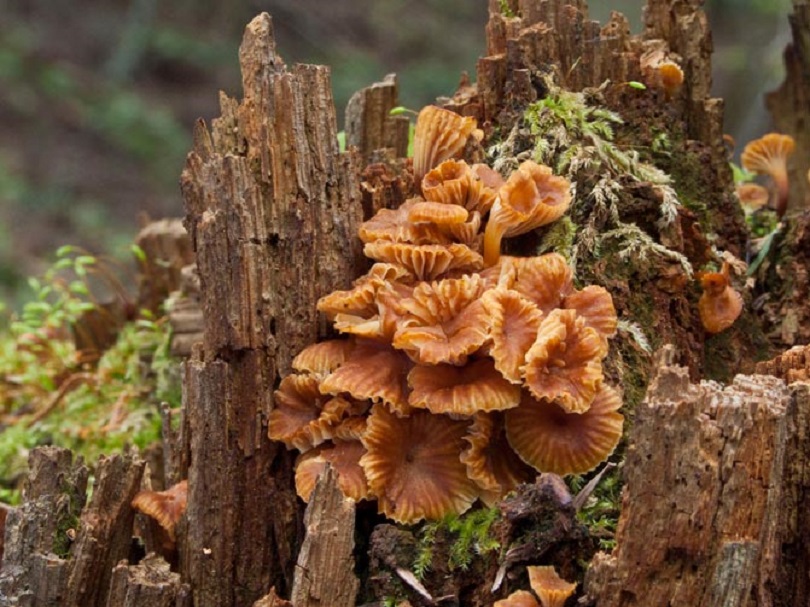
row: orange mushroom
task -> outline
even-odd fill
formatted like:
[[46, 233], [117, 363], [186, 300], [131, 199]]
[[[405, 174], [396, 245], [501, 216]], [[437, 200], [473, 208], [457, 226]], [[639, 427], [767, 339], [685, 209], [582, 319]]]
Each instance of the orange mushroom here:
[[522, 384], [521, 369], [525, 363], [526, 354], [536, 340], [538, 330], [544, 315], [535, 304], [516, 291], [503, 288], [494, 288], [485, 292], [481, 301], [490, 319], [489, 336], [492, 342], [489, 353], [494, 360], [495, 366], [504, 378], [515, 384]]
[[558, 309], [551, 312], [541, 323], [536, 340], [526, 355], [526, 362], [522, 370], [526, 386], [535, 398], [556, 401], [566, 412], [579, 413], [586, 411], [600, 386], [603, 376], [601, 360], [607, 352], [605, 344], [597, 331], [585, 325], [585, 320], [577, 315], [575, 311]]
[[354, 346], [354, 342], [350, 340], [326, 340], [309, 346], [303, 350], [293, 359], [292, 368], [300, 373], [308, 373], [320, 380], [342, 364]]
[[359, 463], [361, 458], [366, 452], [365, 448], [359, 440], [337, 440], [332, 444], [326, 444], [300, 455], [295, 465], [295, 481], [297, 494], [307, 503], [320, 475], [327, 465], [331, 465], [336, 472], [338, 485], [344, 495], [356, 501], [360, 501], [369, 497], [368, 487], [363, 470]]
[[433, 105], [429, 105], [422, 109], [418, 115], [415, 127], [413, 143], [413, 163], [414, 177], [417, 184], [421, 184], [426, 173], [446, 160], [460, 157], [466, 147], [468, 139], [472, 136], [480, 140], [483, 134], [477, 127], [475, 119], [468, 117], [463, 117], [451, 111]]
[[451, 270], [477, 270], [483, 266], [483, 259], [480, 254], [463, 244], [455, 243], [447, 245], [417, 245], [384, 241], [379, 240], [365, 245], [364, 253], [367, 257], [397, 265], [407, 270], [419, 280], [432, 280]]
[[525, 258], [511, 257], [504, 257], [501, 264], [500, 284], [507, 286], [523, 295], [532, 302], [545, 314], [561, 306], [563, 299], [573, 291], [572, 271], [564, 257], [555, 253], [550, 253], [545, 255]]
[[458, 459], [463, 447], [468, 424], [445, 416], [432, 415], [426, 411], [416, 411], [408, 417], [399, 417], [391, 413], [382, 404], [372, 407], [364, 440], [367, 452], [359, 461], [366, 475], [371, 493], [377, 497], [380, 512], [400, 523], [409, 524], [424, 519], [438, 519], [450, 513], [459, 514], [467, 510], [478, 497], [477, 485], [467, 476], [465, 465]]
[[641, 56], [640, 65], [642, 73], [647, 84], [651, 87], [662, 89], [668, 99], [675, 95], [683, 84], [684, 78], [684, 73], [680, 66], [668, 56], [666, 52], [660, 48], [654, 48]]
[[269, 416], [268, 425], [268, 436], [273, 440], [284, 442], [287, 447], [306, 451], [316, 444], [315, 439], [310, 430], [310, 424], [317, 421], [323, 412], [325, 403], [331, 400], [331, 396], [322, 395], [319, 389], [319, 382], [315, 377], [307, 375], [292, 374], [287, 376], [282, 380], [278, 390], [274, 391], [274, 406]]
[[572, 595], [576, 588], [577, 584], [567, 582], [559, 576], [553, 566], [529, 566], [527, 569], [529, 575], [530, 585], [539, 598], [542, 607], [563, 607], [567, 599]]
[[497, 195], [497, 191], [504, 181], [499, 174], [485, 165], [475, 165], [471, 168], [465, 161], [447, 160], [426, 174], [422, 182], [422, 193], [426, 199], [447, 204], [460, 205], [471, 212], [476, 211], [483, 215], [489, 211]]
[[571, 202], [570, 184], [565, 178], [553, 175], [549, 167], [525, 160], [500, 189], [499, 194], [490, 212], [484, 236], [484, 261], [487, 266], [495, 265], [500, 256], [500, 245], [502, 238], [519, 235], [556, 220], [564, 214]]
[[404, 351], [416, 362], [423, 364], [447, 363], [456, 365], [465, 363], [468, 356], [479, 349], [487, 339], [489, 325], [487, 312], [480, 298], [484, 290], [483, 283], [478, 275], [466, 275], [461, 278], [420, 283], [414, 290], [411, 297], [399, 304], [406, 312], [392, 341], [393, 346]]
[[769, 198], [769, 194], [767, 189], [757, 184], [748, 182], [740, 184], [736, 186], [736, 193], [744, 210], [747, 215], [765, 206], [768, 202]]
[[617, 315], [611, 296], [606, 289], [600, 286], [591, 285], [564, 297], [561, 308], [576, 310], [577, 315], [585, 320], [585, 326], [595, 329], [602, 339], [607, 348], [607, 340], [616, 334], [618, 323]]
[[701, 321], [706, 331], [710, 333], [718, 333], [730, 327], [740, 315], [743, 307], [742, 297], [730, 285], [730, 265], [725, 261], [720, 272], [703, 272], [698, 275], [703, 291], [698, 303], [698, 309]]
[[568, 413], [554, 403], [546, 400], [538, 400], [525, 392], [520, 406], [504, 413], [506, 432], [509, 443], [522, 460], [540, 472], [550, 472], [560, 475], [584, 473], [592, 469], [609, 456], [617, 445], [622, 433], [623, 417], [618, 411], [622, 404], [620, 395], [612, 388], [602, 385], [587, 410], [582, 413]]
[[776, 213], [780, 219], [786, 211], [789, 195], [789, 187], [787, 167], [787, 159], [793, 153], [795, 146], [793, 138], [788, 135], [769, 133], [759, 139], [749, 142], [745, 147], [741, 156], [742, 165], [747, 170], [758, 173], [769, 175], [772, 179], [776, 187]]
[[540, 607], [534, 596], [531, 592], [524, 590], [517, 590], [509, 595], [507, 598], [499, 600], [494, 603], [493, 607]]
[[492, 361], [486, 358], [480, 358], [460, 367], [449, 365], [423, 366], [416, 365], [408, 375], [408, 381], [412, 391], [408, 400], [411, 406], [429, 410], [433, 413], [469, 416], [481, 411], [503, 410], [518, 406], [520, 399], [520, 387], [510, 383], [497, 372]]
[[166, 533], [171, 542], [175, 542], [175, 527], [186, 510], [188, 490], [188, 482], [184, 480], [163, 491], [156, 491], [144, 490], [135, 495], [131, 503], [132, 507], [155, 520]]

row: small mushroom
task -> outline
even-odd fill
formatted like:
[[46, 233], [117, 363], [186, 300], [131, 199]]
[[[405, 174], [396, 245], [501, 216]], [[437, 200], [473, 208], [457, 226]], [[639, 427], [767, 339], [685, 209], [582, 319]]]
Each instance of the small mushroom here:
[[786, 210], [789, 196], [789, 187], [787, 167], [787, 159], [793, 153], [795, 146], [794, 139], [788, 135], [769, 133], [759, 139], [749, 142], [745, 147], [741, 156], [742, 165], [746, 170], [770, 176], [776, 187], [776, 215], [781, 219]]
[[480, 254], [465, 245], [457, 243], [446, 245], [415, 245], [404, 243], [397, 243], [378, 240], [365, 245], [363, 254], [373, 259], [397, 265], [405, 269], [419, 280], [433, 280], [452, 270], [467, 270], [474, 271], [483, 267], [483, 260]]
[[503, 288], [494, 288], [485, 292], [481, 300], [490, 320], [489, 336], [492, 342], [489, 353], [494, 360], [495, 366], [504, 378], [515, 384], [522, 384], [521, 369], [525, 363], [526, 354], [536, 340], [538, 330], [544, 316], [535, 304], [516, 291]]
[[546, 314], [561, 306], [564, 298], [573, 292], [572, 270], [563, 256], [555, 253], [550, 253], [545, 255], [525, 258], [513, 257], [502, 257], [500, 283], [520, 293], [535, 304], [539, 310]]
[[469, 416], [481, 411], [505, 410], [519, 405], [521, 391], [519, 386], [511, 384], [498, 373], [490, 359], [482, 358], [460, 367], [449, 365], [423, 366], [419, 365], [415, 366], [408, 375], [408, 381], [411, 388], [409, 402], [413, 407], [430, 410], [433, 414], [445, 414]]
[[578, 316], [584, 319], [586, 326], [595, 329], [602, 339], [607, 348], [607, 340], [616, 334], [618, 323], [617, 314], [611, 296], [604, 287], [592, 285], [567, 295], [562, 302], [562, 309], [574, 309]]
[[601, 384], [603, 376], [601, 360], [607, 352], [603, 339], [596, 330], [585, 325], [585, 320], [577, 315], [575, 311], [558, 309], [551, 312], [541, 323], [536, 340], [526, 355], [526, 362], [522, 370], [526, 386], [535, 398], [556, 401], [566, 412], [581, 413], [587, 410]]
[[499, 600], [494, 603], [493, 607], [540, 607], [534, 596], [531, 592], [524, 590], [518, 590], [511, 593], [507, 598]]
[[622, 433], [623, 417], [618, 411], [622, 404], [621, 396], [612, 388], [602, 385], [587, 410], [582, 413], [568, 413], [554, 403], [546, 400], [538, 400], [525, 392], [520, 406], [504, 413], [506, 432], [509, 443], [522, 460], [540, 472], [550, 472], [560, 475], [585, 473], [595, 467], [609, 456], [617, 445]]
[[747, 216], [748, 215], [768, 204], [769, 194], [767, 189], [755, 183], [748, 182], [740, 184], [736, 186], [736, 193]]
[[682, 69], [677, 63], [667, 56], [664, 50], [659, 48], [655, 48], [641, 56], [640, 63], [641, 70], [647, 84], [651, 87], [655, 88], [662, 89], [668, 99], [674, 96], [682, 86], [684, 79], [684, 74]]
[[337, 476], [338, 485], [344, 495], [356, 501], [360, 501], [369, 498], [368, 485], [362, 468], [359, 463], [361, 458], [366, 452], [365, 448], [359, 440], [335, 440], [333, 444], [324, 444], [299, 456], [295, 468], [295, 475], [296, 493], [307, 503], [321, 473], [328, 464], [332, 466]]
[[377, 497], [380, 512], [399, 523], [410, 524], [426, 518], [436, 520], [450, 513], [459, 514], [467, 510], [478, 497], [477, 485], [467, 476], [465, 465], [459, 460], [468, 426], [467, 422], [453, 420], [448, 417], [433, 415], [425, 411], [416, 411], [408, 417], [399, 417], [391, 413], [382, 405], [375, 405], [372, 409], [364, 441], [367, 452], [359, 461], [366, 475], [371, 493]]
[[413, 145], [413, 163], [414, 177], [417, 184], [421, 184], [424, 177], [429, 171], [446, 160], [460, 157], [466, 146], [470, 136], [480, 140], [483, 135], [477, 128], [475, 119], [468, 117], [463, 117], [451, 111], [433, 105], [429, 105], [422, 109], [417, 118], [414, 134]]
[[175, 543], [175, 529], [178, 522], [184, 513], [187, 506], [188, 482], [184, 480], [163, 491], [156, 491], [144, 490], [135, 495], [131, 503], [132, 507], [155, 520], [165, 532], [171, 542]]
[[703, 288], [703, 292], [698, 302], [698, 309], [701, 321], [706, 331], [713, 334], [721, 332], [730, 327], [740, 315], [743, 307], [742, 297], [730, 285], [730, 265], [725, 261], [720, 272], [701, 272], [698, 277]]
[[337, 339], [320, 342], [309, 346], [303, 350], [293, 359], [292, 368], [298, 372], [310, 374], [320, 380], [341, 365], [346, 359], [354, 344], [352, 340]]
[[575, 591], [577, 584], [567, 582], [559, 576], [553, 566], [529, 566], [527, 569], [529, 575], [530, 585], [540, 600], [541, 607], [564, 607], [565, 602]]
[[422, 193], [426, 199], [447, 204], [460, 205], [471, 212], [476, 211], [483, 215], [489, 211], [496, 197], [503, 180], [497, 172], [482, 164], [470, 167], [465, 161], [447, 160], [426, 174], [422, 182]]
[[530, 161], [524, 161], [499, 190], [499, 194], [490, 212], [484, 236], [484, 260], [486, 266], [494, 265], [500, 257], [500, 245], [502, 238], [519, 235], [556, 220], [564, 214], [571, 202], [570, 183], [565, 178], [553, 175], [549, 167]]

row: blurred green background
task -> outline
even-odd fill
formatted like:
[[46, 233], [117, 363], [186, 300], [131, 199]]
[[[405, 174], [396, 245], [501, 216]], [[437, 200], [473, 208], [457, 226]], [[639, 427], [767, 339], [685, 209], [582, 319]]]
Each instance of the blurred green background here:
[[[177, 183], [195, 119], [217, 117], [217, 90], [240, 96], [237, 50], [245, 23], [262, 10], [273, 16], [280, 53], [286, 61], [330, 64], [339, 117], [351, 93], [395, 71], [400, 77], [401, 103], [414, 109], [454, 90], [462, 70], [474, 75], [475, 61], [483, 51], [487, 0], [331, 0], [236, 0], [232, 2], [197, 0], [0, 0], [0, 263], [0, 301], [16, 302], [27, 275], [36, 274], [61, 244], [78, 244], [96, 253], [113, 254], [123, 251], [138, 229], [140, 217], [182, 216], [183, 211]], [[727, 98], [726, 131], [742, 142], [762, 134], [769, 126], [761, 96], [782, 80], [781, 52], [790, 37], [787, 19], [791, 0], [707, 0], [706, 8], [715, 31], [715, 94]], [[591, 0], [591, 17], [604, 22], [612, 9], [625, 12], [639, 31], [642, 0]]]

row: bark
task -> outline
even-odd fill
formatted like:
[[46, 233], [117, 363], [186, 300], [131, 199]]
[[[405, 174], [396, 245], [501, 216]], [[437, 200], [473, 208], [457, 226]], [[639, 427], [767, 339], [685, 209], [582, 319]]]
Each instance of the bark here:
[[297, 607], [318, 607], [328, 605], [332, 607], [354, 607], [359, 584], [354, 572], [354, 530], [355, 506], [353, 500], [344, 496], [337, 483], [337, 474], [328, 465], [326, 470], [320, 477], [313, 492], [304, 517], [306, 536], [298, 556], [291, 601]]
[[142, 228], [135, 239], [135, 243], [144, 253], [143, 259], [139, 259], [138, 288], [138, 306], [157, 313], [170, 293], [178, 289], [180, 285], [182, 269], [193, 261], [193, 253], [188, 235], [180, 219], [165, 219], [151, 222]]
[[810, 204], [810, 183], [808, 175], [810, 168], [810, 125], [807, 120], [807, 109], [810, 105], [810, 4], [805, 0], [793, 0], [793, 12], [788, 17], [792, 33], [792, 41], [787, 46], [783, 55], [786, 74], [786, 78], [779, 88], [767, 95], [765, 101], [778, 132], [791, 135], [797, 144], [789, 165], [790, 195], [788, 208], [793, 210], [806, 209]]
[[356, 92], [349, 100], [345, 114], [345, 133], [347, 146], [355, 146], [363, 158], [364, 163], [370, 162], [374, 153], [389, 149], [395, 157], [402, 158], [407, 157], [409, 134], [409, 119], [405, 116], [391, 116], [390, 111], [399, 105], [398, 94], [398, 86], [395, 74], [389, 74], [380, 82]]
[[137, 565], [131, 566], [124, 560], [112, 570], [112, 581], [106, 605], [114, 607], [191, 607], [191, 593], [188, 585], [181, 583], [179, 574], [171, 572], [167, 563], [159, 557], [151, 553]]
[[599, 554], [592, 562], [584, 587], [592, 603], [600, 607], [644, 605], [697, 606], [734, 605], [745, 606], [808, 605], [807, 583], [810, 545], [806, 518], [797, 500], [806, 499], [810, 484], [810, 449], [810, 386], [801, 383], [789, 388], [781, 380], [766, 376], [738, 376], [733, 384], [724, 388], [713, 383], [690, 384], [685, 368], [663, 365], [651, 385], [644, 403], [638, 408], [624, 467], [625, 490], [613, 554]]
[[211, 131], [199, 123], [181, 182], [187, 213], [186, 222], [197, 257], [204, 324], [204, 343], [185, 366], [183, 443], [188, 444], [189, 497], [185, 538], [181, 540], [181, 572], [193, 589], [195, 607], [251, 605], [274, 586], [282, 597], [291, 587], [300, 531], [300, 515], [293, 486], [292, 456], [267, 438], [267, 419], [277, 378], [289, 373], [292, 357], [326, 331], [326, 323], [319, 318], [314, 305], [320, 296], [350, 284], [364, 263], [355, 234], [361, 218], [357, 156], [339, 153], [335, 117], [327, 67], [298, 65], [288, 70], [276, 52], [270, 16], [262, 14], [248, 25], [240, 51], [244, 96], [241, 102], [221, 96], [222, 116], [213, 122]]

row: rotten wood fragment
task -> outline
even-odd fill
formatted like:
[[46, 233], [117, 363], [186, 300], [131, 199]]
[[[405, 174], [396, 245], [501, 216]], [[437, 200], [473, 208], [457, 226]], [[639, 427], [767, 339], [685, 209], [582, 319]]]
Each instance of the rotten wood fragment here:
[[585, 589], [592, 603], [601, 607], [659, 605], [678, 607], [807, 605], [808, 597], [805, 584], [810, 558], [808, 523], [797, 500], [806, 499], [810, 490], [810, 385], [798, 384], [791, 390], [780, 380], [769, 376], [739, 376], [726, 388], [711, 382], [691, 385], [685, 368], [663, 366], [650, 386], [647, 397], [637, 411], [624, 468], [625, 484], [621, 515], [616, 536], [617, 547], [612, 554], [597, 554], [586, 576]]
[[191, 591], [187, 584], [182, 583], [178, 573], [171, 572], [168, 563], [156, 554], [148, 554], [138, 565], [129, 565], [125, 560], [116, 565], [112, 572], [112, 580], [106, 604], [109, 607], [191, 607]]
[[168, 218], [149, 223], [140, 230], [135, 239], [135, 243], [144, 253], [143, 259], [138, 258], [138, 307], [157, 312], [170, 293], [178, 289], [180, 285], [182, 268], [193, 262], [194, 257], [189, 236], [182, 224], [182, 219]]
[[297, 607], [317, 607], [328, 604], [332, 607], [354, 607], [359, 584], [354, 572], [354, 533], [355, 505], [353, 500], [344, 496], [337, 483], [337, 473], [328, 465], [317, 481], [304, 516], [306, 535], [298, 556], [291, 598], [292, 603]]
[[793, 383], [799, 381], [807, 381], [810, 377], [810, 346], [806, 345], [802, 346], [796, 346], [768, 361], [757, 362], [756, 369], [757, 374], [770, 375], [784, 380], [788, 383]]
[[348, 102], [345, 114], [345, 126], [346, 146], [355, 146], [363, 158], [364, 164], [370, 162], [374, 153], [380, 150], [390, 149], [395, 157], [402, 158], [407, 156], [409, 136], [409, 120], [407, 116], [391, 116], [390, 111], [399, 105], [396, 74], [388, 74], [382, 82], [376, 83], [355, 93]]

